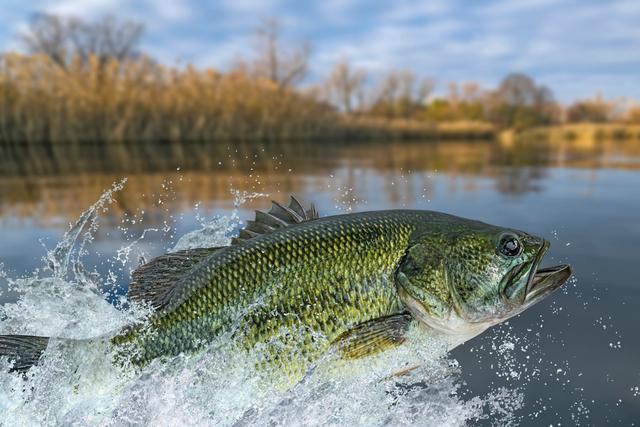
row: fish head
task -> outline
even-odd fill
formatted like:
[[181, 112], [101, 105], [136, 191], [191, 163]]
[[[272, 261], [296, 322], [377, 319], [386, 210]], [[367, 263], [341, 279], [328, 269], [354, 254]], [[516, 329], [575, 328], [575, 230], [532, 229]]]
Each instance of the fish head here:
[[566, 282], [571, 275], [571, 270], [568, 265], [540, 268], [541, 262], [549, 247], [548, 241], [521, 231], [497, 227], [473, 221], [469, 221], [426, 233], [416, 238], [395, 275], [400, 298], [411, 313], [425, 324], [444, 333], [472, 337], [490, 327], [518, 314], [547, 296]]

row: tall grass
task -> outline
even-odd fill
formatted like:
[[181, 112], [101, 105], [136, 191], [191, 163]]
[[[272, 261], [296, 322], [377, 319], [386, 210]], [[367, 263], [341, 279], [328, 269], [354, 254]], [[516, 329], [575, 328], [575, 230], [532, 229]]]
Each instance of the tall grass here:
[[439, 123], [409, 119], [386, 119], [378, 117], [358, 116], [348, 116], [341, 119], [341, 125], [343, 129], [343, 136], [349, 140], [376, 139], [398, 140], [427, 139], [465, 140], [476, 139], [493, 139], [495, 135], [495, 129], [489, 122], [467, 121], [443, 122]]
[[160, 65], [146, 58], [121, 62], [114, 60], [105, 62], [93, 57], [86, 61], [78, 60], [63, 68], [45, 56], [14, 54], [0, 55], [0, 144], [62, 144], [179, 141], [244, 140], [248, 141], [337, 139], [396, 139], [476, 137], [490, 138], [494, 135], [490, 125], [471, 123], [459, 125], [436, 124], [409, 120], [353, 117], [341, 114], [328, 104], [300, 91], [278, 85], [269, 80], [252, 77], [242, 72], [220, 73], [212, 69], [199, 70], [189, 66], [180, 69]]
[[145, 59], [120, 63], [114, 60], [102, 66], [95, 57], [86, 64], [76, 61], [67, 69], [62, 68], [43, 56], [28, 56], [9, 54], [0, 59], [0, 140], [7, 142], [47, 143], [52, 142], [80, 143], [90, 141], [175, 141], [221, 139], [258, 139], [263, 140], [320, 137], [335, 126], [337, 115], [332, 109], [297, 92], [280, 88], [269, 81], [252, 78], [240, 73], [221, 74], [213, 70], [179, 69], [162, 66]]

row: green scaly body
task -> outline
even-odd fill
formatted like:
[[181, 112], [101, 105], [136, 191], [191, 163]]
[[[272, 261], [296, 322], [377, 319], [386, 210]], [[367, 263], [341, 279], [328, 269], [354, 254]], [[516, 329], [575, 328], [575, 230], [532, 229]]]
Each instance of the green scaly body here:
[[[169, 356], [192, 351], [224, 332], [234, 332], [248, 350], [257, 343], [267, 343], [285, 328], [289, 331], [301, 331], [299, 335], [286, 337], [288, 351], [279, 350], [272, 356], [289, 370], [298, 371], [324, 351], [331, 342], [357, 324], [403, 311], [393, 282], [385, 280], [397, 266], [408, 246], [410, 235], [419, 222], [424, 222], [427, 212], [409, 211], [388, 211], [343, 215], [318, 219], [279, 230], [218, 251], [199, 264], [188, 274], [180, 288], [181, 292], [165, 310], [151, 321], [149, 330], [157, 334], [146, 335], [139, 330], [133, 330], [114, 339], [115, 344], [133, 342], [141, 351], [135, 363], [144, 364], [158, 356]], [[314, 334], [321, 334], [324, 339], [317, 340]]]
[[[274, 202], [269, 212], [256, 212], [256, 220], [248, 222], [232, 246], [221, 248], [201, 248], [167, 254], [153, 260], [134, 271], [128, 295], [132, 301], [148, 303], [156, 310], [144, 325], [127, 328], [111, 340], [116, 352], [116, 359], [124, 358], [141, 366], [156, 358], [194, 352], [219, 337], [232, 338], [231, 342], [257, 355], [259, 364], [269, 365], [283, 383], [291, 384], [300, 378], [313, 362], [333, 347], [342, 359], [362, 357], [404, 343], [409, 324], [416, 320], [434, 334], [445, 334], [453, 347], [537, 303], [567, 281], [572, 272], [568, 265], [537, 269], [549, 245], [545, 240], [520, 231], [431, 211], [398, 210], [360, 213], [318, 218], [314, 208], [306, 210], [293, 197], [287, 208]], [[26, 371], [42, 356], [49, 342], [49, 338], [18, 335], [0, 335], [0, 354], [17, 362], [13, 370]]]

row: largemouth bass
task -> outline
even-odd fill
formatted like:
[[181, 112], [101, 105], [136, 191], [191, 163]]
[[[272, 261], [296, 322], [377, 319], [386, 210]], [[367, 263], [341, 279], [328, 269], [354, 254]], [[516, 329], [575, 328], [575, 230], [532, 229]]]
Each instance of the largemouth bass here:
[[[293, 197], [287, 207], [274, 202], [269, 212], [256, 211], [256, 216], [228, 247], [196, 249], [167, 254], [152, 260], [134, 272], [128, 295], [132, 301], [151, 305], [155, 311], [146, 324], [127, 328], [109, 339], [117, 358], [124, 358], [141, 367], [154, 359], [199, 351], [217, 337], [227, 334], [247, 351], [261, 352], [263, 363], [277, 366], [279, 371], [291, 379], [299, 379], [313, 362], [330, 350], [346, 360], [375, 354], [404, 343], [408, 327], [415, 322], [434, 333], [447, 335], [454, 346], [521, 312], [559, 288], [572, 275], [569, 265], [540, 269], [539, 265], [550, 244], [544, 239], [519, 231], [432, 211], [396, 210], [355, 213], [320, 218], [314, 208], [306, 209]], [[14, 370], [25, 371], [37, 362], [47, 347], [48, 338], [10, 335], [0, 337], [0, 355], [15, 359]]]

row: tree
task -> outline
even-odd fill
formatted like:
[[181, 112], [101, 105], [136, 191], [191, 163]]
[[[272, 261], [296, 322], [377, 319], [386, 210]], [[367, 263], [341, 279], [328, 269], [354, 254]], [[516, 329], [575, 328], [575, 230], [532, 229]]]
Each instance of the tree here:
[[490, 120], [501, 127], [523, 128], [538, 125], [549, 124], [558, 120], [558, 107], [549, 88], [536, 85], [532, 78], [524, 74], [513, 73], [504, 78], [497, 89], [489, 95], [487, 101]]
[[626, 118], [627, 122], [636, 124], [640, 124], [640, 107], [636, 106], [637, 107], [632, 107], [627, 113]]
[[411, 70], [391, 70], [382, 80], [376, 98], [371, 108], [371, 112], [375, 115], [381, 115], [390, 118], [398, 117], [407, 118], [414, 116], [419, 110], [423, 109], [427, 99], [433, 89], [433, 80], [426, 78], [419, 81]]
[[254, 63], [254, 74], [258, 77], [266, 78], [274, 82], [281, 88], [287, 88], [294, 85], [304, 78], [308, 70], [308, 59], [311, 52], [311, 47], [309, 43], [305, 41], [302, 45], [291, 50], [287, 50], [282, 47], [280, 41], [280, 25], [278, 21], [274, 19], [266, 19], [258, 28], [256, 32], [257, 38], [257, 51], [258, 55]]
[[87, 22], [75, 17], [63, 17], [44, 13], [40, 13], [33, 16], [27, 29], [22, 35], [22, 39], [28, 49], [31, 53], [47, 55], [50, 59], [66, 69], [72, 61], [79, 60], [86, 64], [94, 55], [102, 65], [112, 58], [120, 61], [138, 56], [137, 46], [143, 32], [142, 24], [131, 21], [119, 21], [109, 15], [95, 22]]
[[480, 85], [476, 82], [471, 81], [462, 83], [461, 97], [464, 102], [470, 102], [479, 101], [482, 95], [482, 90]]
[[447, 92], [446, 99], [438, 98], [434, 99], [429, 103], [423, 116], [426, 120], [434, 122], [468, 120], [478, 121], [484, 119], [484, 111], [482, 103], [483, 92], [479, 84], [475, 82], [465, 82], [461, 84], [452, 82], [447, 85]]
[[366, 71], [361, 69], [353, 69], [345, 58], [338, 62], [330, 75], [326, 85], [329, 93], [329, 99], [339, 106], [340, 109], [347, 113], [352, 113], [354, 103], [357, 103], [357, 108], [361, 108], [363, 103], [363, 88], [367, 75]]
[[609, 121], [611, 118], [613, 109], [612, 105], [597, 97], [595, 100], [578, 101], [571, 105], [567, 110], [567, 122], [584, 122], [603, 123]]

